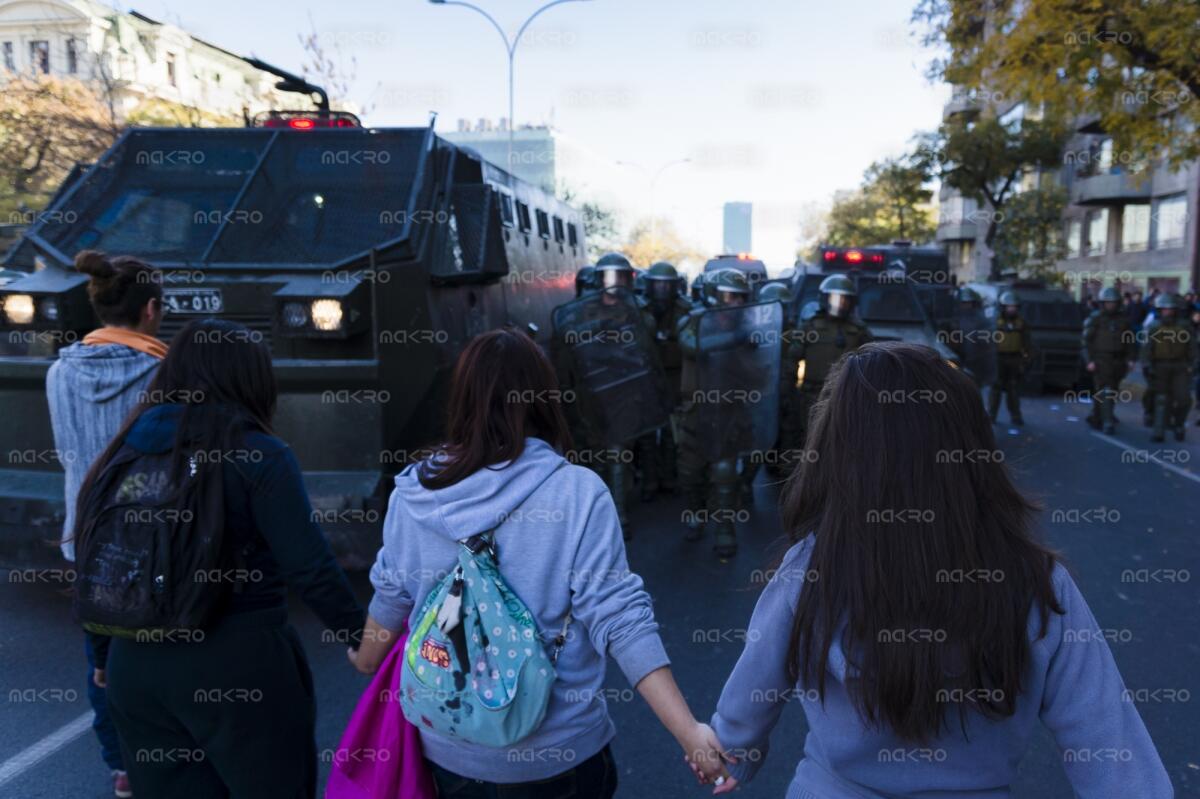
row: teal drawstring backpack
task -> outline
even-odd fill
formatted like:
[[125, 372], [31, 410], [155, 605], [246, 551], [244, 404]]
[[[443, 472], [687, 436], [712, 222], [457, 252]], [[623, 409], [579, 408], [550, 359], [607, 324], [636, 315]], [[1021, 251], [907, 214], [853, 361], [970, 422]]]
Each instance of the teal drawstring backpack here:
[[554, 643], [553, 655], [547, 656], [533, 615], [500, 575], [494, 537], [490, 531], [463, 541], [456, 568], [431, 591], [422, 606], [405, 648], [402, 668], [400, 700], [405, 717], [416, 726], [444, 736], [500, 749], [523, 739], [537, 729], [544, 718], [556, 677], [555, 666], [572, 617], [569, 613]]

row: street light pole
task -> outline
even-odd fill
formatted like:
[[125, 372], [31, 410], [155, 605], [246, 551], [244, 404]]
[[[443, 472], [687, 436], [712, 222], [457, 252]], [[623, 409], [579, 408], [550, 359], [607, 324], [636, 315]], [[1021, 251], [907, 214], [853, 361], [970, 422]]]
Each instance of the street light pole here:
[[636, 163], [621, 161], [616, 161], [617, 165], [629, 167], [639, 170], [649, 178], [650, 196], [651, 247], [657, 248], [656, 188], [659, 179], [665, 171], [672, 167], [690, 163], [692, 158], [684, 158], [662, 164], [653, 174], [644, 167]]
[[542, 6], [526, 19], [511, 41], [503, 27], [485, 10], [465, 0], [428, 0], [432, 4], [464, 7], [483, 15], [499, 34], [504, 44], [508, 59], [508, 152], [506, 170], [511, 173], [513, 169], [512, 159], [513, 155], [515, 124], [515, 102], [514, 97], [515, 75], [515, 53], [524, 33], [536, 18], [552, 7], [570, 2], [587, 2], [591, 0], [554, 0]]

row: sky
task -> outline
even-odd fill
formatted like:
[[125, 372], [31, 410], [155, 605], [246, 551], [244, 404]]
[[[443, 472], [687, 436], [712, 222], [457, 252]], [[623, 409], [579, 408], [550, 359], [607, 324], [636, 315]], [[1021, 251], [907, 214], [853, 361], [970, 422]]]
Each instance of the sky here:
[[[651, 213], [650, 172], [669, 162], [690, 158], [692, 162], [664, 171], [654, 191], [653, 209], [703, 252], [719, 253], [722, 242], [722, 205], [728, 200], [754, 203], [754, 250], [773, 270], [792, 265], [806, 213], [827, 203], [835, 190], [856, 187], [871, 161], [902, 153], [916, 131], [937, 127], [949, 89], [928, 81], [923, 73], [932, 54], [919, 46], [909, 21], [914, 0], [574, 0], [546, 10], [525, 33], [516, 54], [516, 117], [519, 123], [549, 123], [593, 154], [577, 188], [582, 197], [604, 186], [618, 186], [617, 210], [626, 226]], [[507, 55], [499, 34], [482, 15], [465, 8], [406, 0], [138, 0], [117, 5], [179, 26], [218, 45], [297, 71], [305, 60], [298, 34], [315, 29], [330, 50], [357, 61], [351, 100], [369, 108], [363, 120], [372, 125], [425, 125], [430, 111], [437, 110], [439, 130], [455, 130], [457, 119], [507, 116]], [[512, 34], [545, 0], [474, 0]], [[645, 171], [619, 166], [617, 161], [640, 164]]]

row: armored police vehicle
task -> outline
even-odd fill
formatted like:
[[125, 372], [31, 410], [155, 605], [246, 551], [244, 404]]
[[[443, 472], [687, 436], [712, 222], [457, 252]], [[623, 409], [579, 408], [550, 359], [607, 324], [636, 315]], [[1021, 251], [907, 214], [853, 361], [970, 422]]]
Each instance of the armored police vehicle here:
[[0, 363], [0, 445], [0, 550], [6, 563], [55, 554], [63, 516], [63, 474], [56, 460], [45, 392], [46, 373], [58, 350], [97, 326], [86, 296], [86, 278], [73, 269], [73, 257], [84, 248], [137, 256], [162, 269], [166, 314], [160, 335], [167, 342], [190, 319], [209, 315], [243, 323], [270, 348], [280, 389], [276, 428], [298, 456], [318, 517], [344, 564], [361, 567], [372, 559], [392, 475], [437, 441], [450, 368], [465, 342], [482, 331], [514, 324], [549, 346], [550, 310], [573, 297], [574, 273], [586, 261], [582, 221], [576, 210], [425, 128], [361, 128], [354, 118], [327, 112], [274, 114], [245, 129], [130, 129], [93, 165], [79, 172], [2, 260], [3, 267], [23, 274], [0, 289], [0, 324], [5, 345]]

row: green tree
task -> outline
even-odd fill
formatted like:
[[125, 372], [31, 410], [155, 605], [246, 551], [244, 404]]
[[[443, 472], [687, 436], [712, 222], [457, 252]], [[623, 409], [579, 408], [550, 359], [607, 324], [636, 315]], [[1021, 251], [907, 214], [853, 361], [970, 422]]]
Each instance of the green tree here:
[[1062, 235], [1062, 218], [1069, 199], [1064, 188], [1047, 180], [1047, 185], [1016, 194], [1007, 201], [1003, 216], [998, 222], [994, 253], [996, 272], [1015, 271], [1026, 276], [1056, 282], [1060, 277], [1056, 263], [1066, 256], [1066, 243]]
[[924, 242], [932, 239], [937, 229], [930, 205], [933, 192], [926, 187], [929, 177], [928, 162], [907, 156], [897, 159], [887, 159], [871, 164], [864, 173], [862, 184], [857, 190], [835, 193], [832, 206], [827, 214], [823, 242], [835, 246], [859, 246], [905, 239]]
[[[1056, 169], [1061, 163], [1061, 154], [1069, 135], [1067, 127], [1057, 118], [1023, 119], [1017, 123], [1003, 124], [991, 109], [985, 109], [978, 118], [970, 119], [961, 114], [951, 117], [936, 131], [918, 136], [917, 160], [945, 184], [977, 202], [982, 210], [978, 218], [986, 225], [984, 243], [989, 253], [994, 253], [996, 240], [1009, 200], [1018, 194], [1027, 175], [1039, 175], [1044, 171]], [[991, 278], [999, 277], [1000, 264], [992, 258]]]
[[929, 75], [967, 89], [984, 90], [1007, 101], [1024, 101], [1063, 117], [1096, 119], [1114, 139], [1114, 148], [1143, 162], [1165, 158], [1175, 164], [1200, 157], [1200, 55], [1195, 35], [1200, 26], [1200, 4], [1190, 0], [919, 0], [912, 19], [923, 31], [926, 44], [940, 47], [943, 55], [930, 64]]

